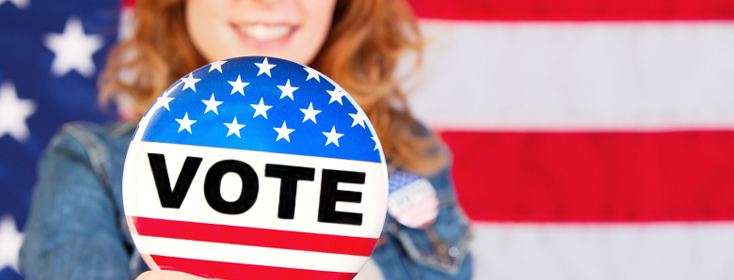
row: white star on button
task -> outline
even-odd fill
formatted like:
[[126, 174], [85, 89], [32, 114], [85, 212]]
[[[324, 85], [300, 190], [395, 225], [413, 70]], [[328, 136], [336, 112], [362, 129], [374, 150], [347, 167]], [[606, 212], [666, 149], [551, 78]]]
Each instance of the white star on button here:
[[304, 71], [305, 70], [308, 72], [308, 76], [306, 80], [307, 81], [312, 78], [315, 78], [319, 83], [320, 81], [320, 77], [319, 72], [314, 69], [308, 67], [304, 67]]
[[267, 110], [271, 108], [273, 106], [264, 105], [262, 96], [259, 103], [260, 104], [251, 104], [252, 107], [255, 108], [256, 111], [253, 117], [254, 118], [258, 116], [258, 115], [262, 115], [263, 117], [267, 119], [267, 113], [266, 115]]
[[250, 84], [248, 83], [244, 83], [241, 81], [241, 77], [239, 74], [236, 81], [228, 81], [229, 84], [232, 85], [233, 89], [232, 88], [231, 94], [233, 94], [236, 92], [238, 92], [245, 96], [244, 91], [244, 87]]
[[316, 123], [316, 118], [314, 117], [322, 111], [318, 110], [314, 110], [311, 102], [308, 109], [300, 109], [305, 115], [303, 121], [304, 122], [309, 119]]
[[348, 114], [353, 118], [353, 122], [352, 127], [353, 127], [358, 124], [365, 128], [365, 120], [367, 120], [367, 117], [363, 112], [359, 111], [357, 113], [353, 114]]
[[100, 35], [86, 35], [83, 28], [81, 20], [77, 17], [72, 17], [67, 20], [63, 33], [59, 34], [53, 33], [47, 34], [44, 38], [44, 45], [54, 53], [54, 58], [51, 67], [51, 71], [54, 75], [59, 77], [64, 75], [73, 70], [75, 70], [84, 77], [89, 78], [93, 76], [96, 70], [92, 57], [94, 53], [102, 48], [104, 41]]
[[373, 151], [378, 149], [380, 144], [379, 145], [379, 141], [378, 137], [374, 136], [372, 136], [371, 139], [375, 142], [375, 146], [373, 150]]
[[166, 91], [163, 95], [158, 98], [157, 99], [156, 105], [159, 105], [155, 109], [162, 107], [166, 107], [165, 108], [170, 111], [169, 103], [176, 98], [169, 97], [170, 91]]
[[166, 95], [160, 97], [156, 100], [159, 102], [160, 107], [164, 107], [168, 110], [170, 111], [169, 103], [176, 98], [169, 97]]
[[180, 132], [185, 129], [186, 130], [190, 133], [192, 133], [191, 129], [191, 125], [197, 121], [195, 120], [189, 120], [188, 115], [186, 112], [185, 115], [183, 119], [176, 119], [176, 120], [180, 125], [178, 132]]
[[342, 91], [337, 87], [332, 91], [328, 91], [327, 89], [327, 93], [331, 95], [331, 100], [330, 98], [329, 104], [330, 104], [335, 101], [336, 101], [340, 104], [343, 105], [342, 101], [342, 97], [345, 96], [346, 92]]
[[265, 73], [272, 78], [270, 70], [277, 65], [272, 64], [268, 64], [267, 58], [264, 58], [264, 59], [263, 63], [255, 63], [256, 66], [259, 67], [259, 71], [257, 75], [258, 76], [263, 73]]
[[20, 274], [20, 271], [18, 261], [18, 256], [24, 237], [23, 233], [18, 231], [17, 227], [13, 218], [9, 215], [5, 215], [0, 220], [0, 272], [6, 267], [10, 267]]
[[186, 77], [181, 79], [184, 83], [184, 85], [182, 91], [188, 89], [186, 88], [191, 88], [194, 92], [196, 91], [195, 84], [201, 80], [202, 79], [196, 79], [193, 77], [193, 73], [188, 73], [190, 74]]
[[279, 127], [274, 127], [274, 130], [278, 132], [278, 135], [276, 141], [277, 141], [283, 138], [290, 142], [289, 138], [289, 134], [295, 130], [296, 129], [288, 129], [286, 125], [286, 123], [284, 120], [282, 127], [278, 128]]
[[240, 129], [246, 126], [242, 124], [238, 124], [237, 121], [236, 117], [234, 117], [234, 119], [232, 123], [224, 123], [224, 125], [228, 127], [229, 131], [228, 132], [227, 137], [231, 135], [231, 134], [235, 134], [238, 138], [241, 138], [240, 133]]
[[216, 114], [218, 115], [217, 106], [221, 105], [224, 102], [220, 101], [216, 101], [214, 95], [215, 94], [212, 94], [210, 99], [208, 100], [202, 100], [202, 101], [206, 106], [206, 108], [204, 114], [205, 114], [210, 111], [212, 111]]
[[290, 82], [288, 78], [286, 85], [282, 86], [277, 86], [282, 92], [280, 99], [281, 99], [287, 96], [294, 100], [293, 93], [294, 91], [298, 89], [298, 87], [292, 87], [290, 84]]
[[326, 146], [331, 143], [334, 143], [338, 148], [339, 146], [338, 139], [344, 135], [345, 134], [336, 133], [335, 128], [335, 126], [332, 126], [332, 128], [331, 132], [323, 132], [323, 134], [327, 137], [327, 141], [325, 145]]
[[0, 138], [4, 137], [4, 135], [8, 134], [19, 142], [23, 142], [27, 140], [30, 134], [30, 132], [26, 122], [27, 119], [36, 112], [36, 106], [34, 101], [27, 99], [18, 99], [15, 87], [12, 83], [6, 82], [0, 86]]
[[226, 61], [215, 61], [210, 64], [210, 68], [208, 72], [211, 72], [216, 69], [217, 70], [221, 73], [223, 73], [221, 66], [226, 63], [228, 62]]

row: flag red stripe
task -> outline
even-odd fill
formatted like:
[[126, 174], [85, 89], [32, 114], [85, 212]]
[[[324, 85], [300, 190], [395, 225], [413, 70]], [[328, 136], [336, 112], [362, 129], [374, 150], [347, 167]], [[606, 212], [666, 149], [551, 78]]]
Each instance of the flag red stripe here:
[[607, 221], [701, 221], [734, 220], [734, 131], [702, 131], [649, 133], [601, 132], [596, 133], [490, 132], [446, 131], [441, 134], [454, 154], [453, 174], [459, 199], [469, 216], [473, 219], [487, 221], [536, 221], [562, 222]]
[[351, 273], [333, 272], [266, 266], [223, 262], [191, 259], [163, 256], [152, 255], [153, 261], [163, 270], [174, 270], [214, 279], [298, 279], [351, 280], [357, 273]]
[[734, 19], [734, 1], [728, 0], [588, 0], [584, 1], [572, 0], [461, 0], [454, 1], [433, 0], [409, 0], [418, 16], [424, 18], [462, 20], [538, 21], [595, 20], [701, 20], [729, 20]]
[[254, 246], [298, 250], [328, 253], [367, 256], [371, 254], [378, 239], [368, 238], [334, 235], [267, 229], [200, 223], [140, 217], [130, 217], [139, 235], [146, 236], [169, 238]]

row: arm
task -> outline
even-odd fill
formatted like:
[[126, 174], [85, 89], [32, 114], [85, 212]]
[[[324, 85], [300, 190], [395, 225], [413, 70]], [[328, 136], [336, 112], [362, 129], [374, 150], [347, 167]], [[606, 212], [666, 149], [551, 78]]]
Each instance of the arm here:
[[34, 191], [33, 203], [30, 215], [25, 231], [25, 240], [20, 253], [21, 266], [28, 279], [132, 279], [128, 267], [130, 250], [124, 246], [123, 235], [118, 226], [118, 211], [113, 200], [95, 169], [88, 150], [78, 138], [67, 132], [63, 132], [55, 137], [42, 159], [39, 168], [39, 180]]

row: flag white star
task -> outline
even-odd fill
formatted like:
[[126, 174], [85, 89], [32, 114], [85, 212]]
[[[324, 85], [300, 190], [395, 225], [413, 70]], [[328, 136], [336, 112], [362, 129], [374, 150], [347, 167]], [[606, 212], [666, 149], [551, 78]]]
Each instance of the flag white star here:
[[238, 138], [241, 138], [240, 131], [240, 129], [246, 126], [247, 125], [242, 124], [238, 124], [237, 121], [236, 117], [234, 117], [234, 119], [232, 123], [224, 123], [224, 125], [228, 127], [229, 131], [228, 132], [227, 137], [231, 135], [231, 134], [235, 134]]
[[284, 86], [277, 86], [282, 92], [280, 99], [281, 99], [287, 96], [294, 100], [293, 93], [294, 91], [298, 89], [298, 87], [292, 87], [290, 84], [289, 78]]
[[217, 106], [221, 105], [224, 102], [220, 101], [216, 101], [213, 92], [209, 100], [202, 100], [203, 103], [206, 104], [206, 108], [204, 114], [205, 114], [210, 111], [212, 111], [216, 114], [218, 115]]
[[277, 65], [272, 64], [268, 64], [267, 58], [264, 58], [264, 59], [263, 63], [255, 63], [256, 66], [259, 67], [259, 71], [257, 75], [258, 76], [263, 73], [265, 73], [272, 78], [270, 70]]
[[278, 128], [279, 127], [274, 127], [274, 131], [275, 129], [278, 133], [278, 135], [276, 141], [277, 141], [283, 138], [290, 142], [289, 138], [289, 134], [295, 130], [296, 129], [288, 129], [286, 125], [286, 123], [284, 120], [282, 127]]
[[215, 61], [210, 64], [210, 68], [208, 72], [211, 72], [216, 69], [217, 70], [221, 73], [223, 73], [221, 66], [226, 63], [228, 62], [226, 61]]
[[186, 130], [191, 133], [192, 133], [191, 129], [191, 125], [197, 121], [195, 120], [189, 120], [188, 115], [186, 112], [185, 115], [183, 119], [176, 119], [176, 120], [180, 125], [178, 132], [180, 132], [185, 129]]
[[309, 119], [316, 123], [316, 119], [315, 116], [322, 111], [318, 110], [314, 110], [311, 102], [308, 109], [300, 109], [305, 115], [303, 121], [304, 122]]
[[233, 94], [236, 92], [238, 92], [245, 96], [244, 89], [245, 86], [249, 85], [249, 83], [244, 83], [241, 81], [241, 77], [239, 74], [238, 77], [236, 81], [228, 81], [229, 84], [232, 85], [233, 89], [232, 88], [231, 94]]
[[267, 110], [271, 108], [273, 106], [264, 105], [262, 96], [259, 103], [260, 104], [251, 104], [252, 107], [255, 108], [256, 111], [253, 117], [254, 118], [258, 116], [259, 115], [261, 115], [267, 119], [267, 113], [266, 115]]
[[327, 89], [327, 93], [331, 95], [331, 100], [330, 98], [329, 104], [330, 104], [335, 101], [336, 101], [340, 104], [343, 105], [342, 101], [342, 97], [345, 96], [346, 92], [343, 91], [337, 87], [332, 91], [328, 91]]
[[186, 77], [181, 79], [184, 83], [184, 85], [182, 91], [188, 88], [190, 88], [194, 91], [196, 91], [195, 84], [201, 80], [202, 79], [196, 79], [193, 77], [193, 73], [188, 73], [190, 74]]
[[309, 67], [304, 67], [304, 71], [305, 69], [308, 73], [308, 76], [306, 80], [307, 81], [312, 78], [315, 78], [319, 83], [320, 81], [320, 76], [318, 71]]
[[373, 150], [373, 151], [378, 149], [379, 147], [380, 146], [378, 137], [374, 136], [372, 136], [371, 139], [375, 142], [375, 146]]
[[352, 127], [353, 127], [358, 124], [365, 128], [365, 120], [367, 120], [367, 116], [361, 111], [356, 112], [358, 113], [352, 114], [348, 114], [353, 118], [353, 122]]
[[[18, 8], [20, 9], [24, 9], [28, 7], [30, 3], [30, 0], [0, 0], [0, 5], [1, 5], [6, 2], [9, 2], [13, 4]], [[0, 267], [0, 270], [2, 270], [2, 267]]]
[[23, 142], [27, 140], [30, 134], [26, 121], [28, 118], [36, 112], [36, 106], [34, 101], [27, 99], [18, 99], [15, 87], [12, 83], [6, 82], [0, 86], [0, 138], [4, 137], [4, 135], [8, 134], [19, 142]]
[[0, 220], [0, 271], [7, 267], [13, 268], [16, 272], [20, 273], [18, 262], [18, 256], [24, 237], [23, 233], [18, 231], [17, 227], [13, 218], [9, 215], [4, 215]]
[[325, 145], [326, 146], [331, 143], [334, 143], [338, 148], [339, 146], [338, 139], [344, 135], [345, 134], [336, 133], [335, 128], [335, 126], [332, 126], [332, 128], [331, 132], [323, 132], [323, 134], [327, 137], [327, 141]]
[[81, 20], [77, 17], [72, 17], [67, 20], [63, 33], [59, 34], [55, 33], [49, 33], [44, 38], [44, 45], [54, 53], [54, 58], [51, 67], [51, 72], [56, 76], [60, 77], [73, 70], [75, 70], [84, 77], [89, 78], [95, 74], [96, 69], [92, 58], [93, 54], [102, 48], [104, 43], [102, 36], [96, 35], [86, 35], [83, 28]]

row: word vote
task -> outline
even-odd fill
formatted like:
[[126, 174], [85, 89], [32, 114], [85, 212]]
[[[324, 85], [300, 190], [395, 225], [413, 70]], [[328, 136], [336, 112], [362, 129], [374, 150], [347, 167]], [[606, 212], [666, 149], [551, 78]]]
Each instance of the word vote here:
[[[244, 162], [236, 160], [223, 160], [214, 164], [206, 173], [204, 183], [204, 192], [205, 198], [210, 207], [216, 211], [226, 214], [241, 214], [249, 210], [257, 200], [259, 189], [259, 176], [250, 165]], [[318, 222], [335, 223], [351, 225], [362, 225], [362, 213], [339, 212], [335, 210], [337, 201], [361, 203], [362, 193], [358, 192], [337, 190], [338, 182], [358, 184], [365, 184], [365, 173], [339, 170], [323, 169], [318, 212]], [[162, 207], [179, 209], [190, 187], [202, 161], [200, 157], [187, 157], [172, 190], [170, 186], [170, 180], [167, 169], [164, 154], [148, 153], [148, 157], [160, 201]], [[315, 176], [315, 168], [272, 164], [266, 164], [265, 171], [265, 177], [280, 178], [280, 190], [278, 211], [277, 218], [293, 220], [294, 216], [298, 181], [313, 181]], [[231, 202], [225, 200], [220, 192], [222, 179], [226, 173], [236, 173], [242, 181], [242, 190], [239, 198]]]

